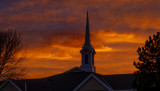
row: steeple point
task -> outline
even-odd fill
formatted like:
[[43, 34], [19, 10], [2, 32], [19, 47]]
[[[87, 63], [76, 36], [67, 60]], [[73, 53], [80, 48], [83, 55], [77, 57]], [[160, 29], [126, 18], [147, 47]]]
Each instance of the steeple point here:
[[83, 45], [87, 46], [90, 46], [91, 45], [90, 40], [90, 35], [89, 22], [88, 11], [87, 9], [87, 14], [86, 25], [86, 29], [85, 40], [85, 44]]

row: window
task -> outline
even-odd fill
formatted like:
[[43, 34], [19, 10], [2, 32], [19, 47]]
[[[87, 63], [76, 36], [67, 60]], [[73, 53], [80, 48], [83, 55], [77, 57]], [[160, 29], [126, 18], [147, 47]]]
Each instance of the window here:
[[85, 54], [85, 64], [88, 64], [88, 54]]
[[94, 65], [94, 54], [92, 54], [92, 65]]

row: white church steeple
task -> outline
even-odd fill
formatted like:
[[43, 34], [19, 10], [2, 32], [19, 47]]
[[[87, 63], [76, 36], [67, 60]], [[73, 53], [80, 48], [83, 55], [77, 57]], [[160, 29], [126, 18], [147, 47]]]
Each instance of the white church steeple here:
[[86, 26], [85, 41], [84, 46], [82, 48], [80, 52], [82, 57], [81, 61], [82, 59], [82, 62], [80, 68], [81, 69], [87, 72], [95, 72], [94, 60], [94, 56], [96, 52], [95, 51], [91, 44], [90, 40], [90, 36], [89, 23], [88, 12], [87, 10], [87, 15]]

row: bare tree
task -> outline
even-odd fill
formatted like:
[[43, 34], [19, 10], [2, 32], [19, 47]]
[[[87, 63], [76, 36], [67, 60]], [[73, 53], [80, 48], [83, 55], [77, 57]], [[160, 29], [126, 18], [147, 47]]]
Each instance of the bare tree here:
[[22, 61], [22, 58], [18, 55], [20, 51], [22, 48], [22, 42], [21, 35], [16, 32], [17, 31], [12, 31], [10, 30], [6, 31], [0, 30], [0, 80], [4, 80], [8, 78], [14, 79], [18, 79], [21, 75], [22, 77], [23, 71], [24, 73], [24, 68], [21, 68], [20, 65]]

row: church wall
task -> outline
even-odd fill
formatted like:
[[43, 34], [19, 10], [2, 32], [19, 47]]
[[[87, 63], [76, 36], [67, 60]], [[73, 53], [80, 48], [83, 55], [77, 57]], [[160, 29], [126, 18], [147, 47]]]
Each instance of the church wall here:
[[95, 91], [93, 90], [98, 91], [110, 91], [107, 89], [93, 78], [91, 78], [81, 87], [80, 88], [78, 91]]

